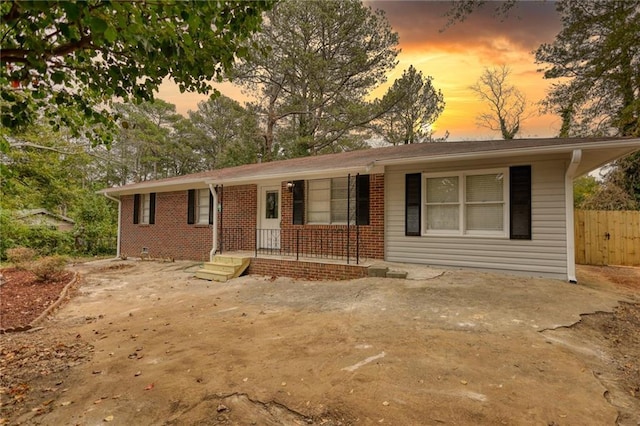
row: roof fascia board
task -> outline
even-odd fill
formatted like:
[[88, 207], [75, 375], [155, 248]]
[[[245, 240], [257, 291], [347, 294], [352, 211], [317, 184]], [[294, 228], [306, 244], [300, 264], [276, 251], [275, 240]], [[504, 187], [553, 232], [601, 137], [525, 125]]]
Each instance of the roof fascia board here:
[[375, 165], [396, 165], [443, 161], [446, 160], [472, 160], [490, 158], [498, 158], [518, 156], [543, 155], [548, 154], [570, 154], [576, 149], [588, 150], [606, 148], [636, 148], [628, 150], [631, 152], [640, 148], [640, 139], [630, 139], [622, 141], [606, 141], [598, 142], [569, 144], [539, 147], [533, 147], [509, 149], [503, 149], [466, 153], [457, 153], [437, 155], [429, 155], [406, 158], [408, 157], [385, 160], [377, 160]]
[[227, 179], [207, 178], [203, 181], [207, 184], [212, 184], [235, 185], [256, 183], [264, 181], [279, 181], [299, 179], [313, 179], [337, 177], [341, 177], [350, 174], [359, 174], [369, 173], [373, 167], [373, 163], [365, 166], [326, 169], [315, 171], [297, 171], [282, 173], [277, 173]]

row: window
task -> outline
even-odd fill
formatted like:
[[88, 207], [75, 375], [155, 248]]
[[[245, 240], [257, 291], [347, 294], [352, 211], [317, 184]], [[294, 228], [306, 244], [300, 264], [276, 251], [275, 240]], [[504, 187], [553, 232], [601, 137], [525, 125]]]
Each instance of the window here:
[[506, 236], [507, 211], [506, 204], [508, 186], [505, 181], [507, 175], [505, 171], [464, 173], [426, 176], [425, 201], [425, 226], [427, 234], [446, 234], [483, 235]]
[[[340, 224], [355, 223], [363, 225], [369, 225], [369, 175], [352, 176], [350, 180], [346, 177], [342, 178], [311, 180], [307, 182], [306, 219], [309, 224]], [[294, 186], [294, 220], [301, 218], [300, 207], [296, 203], [296, 186]], [[305, 187], [300, 185], [301, 190]], [[300, 198], [298, 194], [298, 202]]]
[[149, 193], [147, 194], [134, 194], [134, 200], [133, 223], [136, 224], [155, 224], [155, 215], [156, 193]]
[[265, 219], [277, 219], [279, 212], [278, 201], [279, 195], [279, 191], [275, 190], [276, 191], [266, 191], [265, 196]]
[[192, 224], [204, 225], [213, 223], [213, 198], [209, 189], [200, 189], [196, 190], [188, 190], [188, 200], [187, 223]]
[[210, 189], [198, 189], [197, 208], [197, 224], [209, 224], [210, 193]]

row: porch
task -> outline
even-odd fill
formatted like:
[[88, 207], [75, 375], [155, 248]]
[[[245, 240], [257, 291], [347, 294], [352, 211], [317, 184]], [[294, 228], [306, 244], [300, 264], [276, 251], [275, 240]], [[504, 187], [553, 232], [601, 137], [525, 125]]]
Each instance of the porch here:
[[[206, 262], [196, 274], [199, 278], [223, 282], [241, 275], [245, 270], [249, 274], [273, 276], [285, 276], [293, 278], [327, 280], [340, 280], [361, 278], [369, 276], [406, 278], [407, 272], [391, 268], [379, 259], [374, 259], [363, 256], [366, 251], [365, 242], [356, 225], [337, 228], [320, 227], [316, 228], [270, 229], [257, 229], [227, 228], [218, 234], [218, 250], [211, 262]], [[235, 270], [229, 265], [236, 265]]]

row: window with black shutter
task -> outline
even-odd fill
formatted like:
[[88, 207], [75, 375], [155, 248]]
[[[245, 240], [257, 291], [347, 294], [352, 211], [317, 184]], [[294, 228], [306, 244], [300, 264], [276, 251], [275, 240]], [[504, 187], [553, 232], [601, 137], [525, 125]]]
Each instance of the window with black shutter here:
[[188, 200], [187, 223], [190, 224], [194, 224], [195, 222], [195, 198], [196, 190], [191, 189], [193, 190], [188, 190]]
[[140, 207], [141, 199], [140, 194], [136, 194], [134, 195], [133, 208], [133, 224], [139, 224], [140, 216]]
[[150, 199], [149, 202], [149, 224], [155, 224], [155, 217], [156, 197], [156, 193], [153, 193], [149, 194]]
[[370, 217], [370, 186], [369, 175], [357, 175], [356, 186], [356, 225], [369, 225]]
[[532, 215], [531, 190], [531, 166], [516, 166], [510, 168], [510, 239], [532, 240], [531, 219]]
[[405, 178], [405, 235], [410, 236], [421, 236], [421, 183], [422, 177], [421, 173], [415, 173], [413, 174], [407, 174]]
[[305, 208], [304, 203], [304, 180], [293, 181], [292, 197], [293, 199], [293, 225], [304, 225], [304, 212]]

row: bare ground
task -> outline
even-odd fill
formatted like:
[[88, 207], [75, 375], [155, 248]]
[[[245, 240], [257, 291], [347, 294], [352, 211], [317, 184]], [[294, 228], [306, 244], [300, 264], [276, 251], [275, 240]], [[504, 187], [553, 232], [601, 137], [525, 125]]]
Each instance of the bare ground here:
[[76, 266], [84, 278], [76, 296], [38, 329], [0, 336], [1, 424], [237, 424], [241, 425], [456, 424], [637, 425], [640, 420], [639, 364], [640, 354], [640, 268], [579, 268], [579, 286], [556, 281], [462, 271], [439, 271], [416, 267], [406, 280], [371, 278], [341, 282], [312, 282], [249, 276], [222, 285], [193, 279], [193, 264], [177, 263], [99, 261]]

